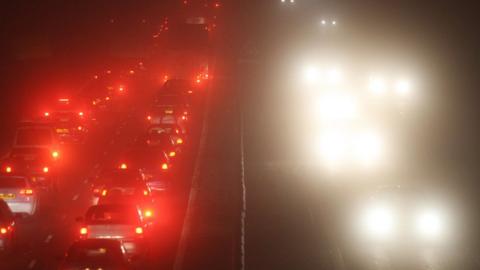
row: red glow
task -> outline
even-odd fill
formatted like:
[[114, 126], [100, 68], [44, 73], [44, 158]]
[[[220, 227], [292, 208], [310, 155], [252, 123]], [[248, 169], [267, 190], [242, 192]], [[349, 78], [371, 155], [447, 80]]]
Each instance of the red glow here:
[[141, 227], [136, 227], [135, 232], [137, 234], [143, 234], [143, 228]]
[[88, 232], [87, 228], [86, 227], [82, 227], [80, 230], [80, 234], [82, 235], [86, 235]]
[[8, 229], [4, 227], [1, 227], [0, 230], [0, 234], [6, 234], [8, 231]]
[[135, 72], [134, 70], [130, 70], [129, 73], [130, 74], [132, 75], [136, 73]]
[[176, 152], [174, 151], [172, 151], [169, 153], [169, 157], [175, 157], [176, 156]]
[[153, 212], [151, 210], [147, 210], [144, 212], [144, 216], [148, 218], [151, 218], [153, 216]]
[[22, 189], [21, 191], [20, 189], [20, 194], [25, 195], [31, 195], [33, 194], [33, 190], [31, 189]]
[[176, 141], [177, 144], [183, 144], [183, 139], [182, 138], [178, 138]]
[[81, 111], [77, 114], [81, 117], [85, 116], [84, 115], [84, 112]]
[[123, 163], [122, 163], [119, 168], [123, 170], [127, 169], [127, 164]]
[[148, 196], [149, 195], [149, 191], [148, 190], [144, 190], [143, 193], [144, 196]]
[[162, 169], [164, 170], [168, 170], [168, 164], [167, 163], [163, 163], [162, 165]]
[[106, 196], [108, 192], [107, 191], [106, 189], [103, 189], [101, 194], [102, 196]]
[[51, 154], [54, 159], [57, 159], [59, 156], [59, 152], [57, 151], [53, 151]]
[[77, 129], [78, 131], [82, 131], [83, 129], [83, 127], [82, 126], [78, 126]]
[[6, 174], [7, 173], [11, 173], [13, 170], [11, 166], [6, 166], [5, 169]]
[[43, 167], [43, 171], [44, 173], [48, 173], [49, 172], [49, 168], [47, 167]]
[[44, 112], [44, 116], [47, 117], [51, 114], [48, 112]]
[[150, 121], [152, 118], [149, 114], [147, 117], [147, 121], [148, 119]]

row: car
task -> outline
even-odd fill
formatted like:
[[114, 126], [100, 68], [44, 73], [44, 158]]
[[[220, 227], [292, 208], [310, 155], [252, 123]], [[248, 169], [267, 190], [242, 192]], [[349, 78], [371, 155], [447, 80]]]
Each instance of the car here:
[[164, 94], [178, 95], [183, 96], [186, 101], [188, 105], [192, 105], [192, 96], [195, 92], [196, 87], [191, 83], [191, 81], [183, 79], [168, 79], [164, 84], [160, 90], [159, 95]]
[[[59, 160], [61, 155], [60, 150], [60, 144], [55, 133], [54, 129], [51, 125], [38, 123], [28, 122], [24, 122], [16, 129], [13, 142], [12, 151], [19, 149], [33, 149], [35, 148], [47, 150], [50, 154], [53, 160]], [[36, 158], [36, 153], [43, 155], [42, 151], [37, 152], [33, 152], [29, 154], [29, 158]]]
[[124, 247], [120, 241], [113, 239], [87, 239], [74, 242], [63, 257], [60, 265], [59, 270], [72, 270], [76, 269], [80, 270], [87, 269], [111, 269], [126, 270], [133, 269], [131, 261], [127, 255]]
[[184, 145], [186, 137], [186, 129], [181, 126], [174, 123], [164, 123], [156, 125], [152, 125], [147, 128], [147, 133], [150, 134], [155, 134], [166, 133], [170, 135], [177, 145]]
[[83, 142], [90, 127], [90, 122], [92, 119], [92, 113], [88, 106], [70, 98], [59, 98], [42, 111], [38, 120], [52, 125], [58, 138], [61, 143], [79, 143]]
[[122, 160], [131, 166], [141, 171], [149, 188], [154, 192], [161, 192], [166, 190], [170, 184], [172, 177], [172, 173], [173, 165], [166, 152], [159, 148], [149, 147], [140, 145], [130, 149], [122, 154]]
[[189, 114], [189, 110], [185, 108], [165, 106], [161, 105], [155, 104], [148, 110], [146, 118], [148, 124], [152, 125], [159, 124], [175, 124], [181, 127], [185, 132], [187, 128]]
[[160, 149], [166, 152], [171, 161], [174, 163], [180, 153], [182, 149], [182, 145], [176, 143], [172, 136], [164, 132], [154, 132], [150, 133], [147, 133], [142, 136], [139, 141], [145, 143], [149, 147], [153, 147], [157, 149]]
[[57, 163], [54, 157], [52, 157], [50, 150], [45, 148], [29, 147], [24, 147], [20, 148], [13, 148], [1, 162], [3, 173], [9, 174], [26, 176], [35, 186], [43, 187], [49, 189], [55, 189], [57, 176], [56, 178]]
[[112, 197], [125, 197], [134, 198], [138, 204], [145, 205], [149, 205], [153, 202], [151, 190], [147, 184], [145, 176], [137, 169], [128, 167], [127, 163], [121, 163], [117, 168], [106, 173], [102, 173], [94, 187], [93, 192], [94, 196], [98, 198], [97, 204], [101, 203], [101, 201]]
[[136, 204], [101, 204], [92, 206], [87, 211], [84, 218], [77, 218], [78, 221], [83, 223], [79, 231], [79, 235], [80, 239], [115, 239], [121, 242], [128, 254], [138, 254], [144, 252], [147, 244], [145, 235], [148, 233], [149, 227], [143, 216], [141, 211]]
[[436, 246], [449, 245], [454, 244], [455, 240], [452, 229], [459, 218], [454, 218], [455, 214], [450, 212], [452, 208], [445, 196], [440, 196], [431, 188], [425, 190], [409, 185], [387, 185], [378, 187], [373, 190], [358, 194], [354, 197], [350, 196], [348, 202], [349, 206], [343, 212], [349, 216], [342, 222], [345, 226], [345, 232], [353, 232], [345, 235], [361, 247], [368, 246], [375, 246], [393, 248], [402, 247], [406, 245], [411, 247]]
[[0, 176], [0, 198], [6, 202], [13, 213], [24, 213], [31, 216], [35, 214], [36, 212], [39, 199], [37, 192], [34, 188], [31, 182], [26, 177], [22, 176], [10, 176], [6, 175], [4, 176]]
[[16, 219], [15, 215], [11, 210], [6, 202], [2, 199], [0, 199], [0, 250], [4, 252], [10, 251], [15, 243], [14, 244], [15, 239], [16, 227]]

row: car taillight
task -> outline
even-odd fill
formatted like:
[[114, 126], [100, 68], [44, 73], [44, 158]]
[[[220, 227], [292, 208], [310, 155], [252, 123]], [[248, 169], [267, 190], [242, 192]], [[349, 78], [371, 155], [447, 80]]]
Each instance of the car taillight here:
[[81, 111], [77, 114], [81, 117], [85, 116], [83, 115], [85, 114]]
[[104, 98], [106, 99], [104, 100], [109, 101], [110, 99], [110, 97], [108, 96]]
[[33, 190], [31, 189], [22, 189], [21, 191], [20, 189], [20, 194], [25, 195], [33, 195]]
[[148, 190], [144, 190], [143, 193], [144, 196], [148, 196], [149, 195], [149, 191]]
[[149, 115], [147, 117], [148, 122], [149, 121], [153, 118]]
[[59, 152], [57, 151], [52, 151], [52, 153], [51, 154], [54, 159], [60, 158], [59, 157]]
[[187, 118], [184, 114], [182, 117], [182, 120], [187, 120]]
[[103, 189], [101, 193], [102, 196], [106, 196], [108, 192], [106, 189]]
[[175, 157], [176, 156], [176, 152], [175, 151], [171, 151], [170, 153], [169, 151], [169, 157]]
[[153, 215], [153, 211], [149, 210], [146, 210], [144, 213], [144, 217], [149, 218], [151, 218]]
[[46, 117], [47, 117], [51, 114], [48, 112], [44, 112], [43, 116], [44, 115]]
[[183, 113], [184, 115], [188, 115], [188, 111], [184, 111]]
[[87, 235], [88, 231], [89, 230], [85, 227], [82, 227], [80, 230], [80, 235]]
[[128, 168], [127, 165], [128, 164], [122, 163], [119, 167], [120, 169], [125, 170]]
[[8, 227], [0, 227], [0, 234], [1, 234], [3, 235], [8, 233], [8, 232], [13, 230], [14, 229], [10, 226], [6, 226]]
[[192, 90], [188, 90], [188, 94], [192, 94], [194, 92]]
[[136, 227], [135, 229], [135, 233], [140, 235], [143, 234], [143, 228], [141, 227]]
[[42, 168], [43, 173], [48, 173], [49, 171], [49, 167], [43, 167], [43, 170]]
[[83, 127], [82, 126], [78, 126], [77, 129], [78, 131], [82, 131], [83, 129]]
[[163, 170], [168, 170], [168, 164], [167, 163], [163, 163], [161, 167]]
[[13, 170], [11, 166], [6, 166], [5, 169], [6, 174], [7, 173], [11, 173]]
[[201, 79], [196, 79], [195, 83], [196, 82], [198, 84], [202, 83], [201, 82]]
[[179, 144], [183, 144], [183, 139], [181, 138], [177, 138], [176, 143]]

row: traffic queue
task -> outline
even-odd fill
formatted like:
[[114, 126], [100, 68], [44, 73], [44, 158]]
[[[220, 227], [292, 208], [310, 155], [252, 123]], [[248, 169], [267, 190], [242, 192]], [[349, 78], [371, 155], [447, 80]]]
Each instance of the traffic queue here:
[[[201, 98], [196, 77], [193, 81], [173, 78], [165, 81], [163, 85], [155, 89], [141, 106], [148, 109], [147, 114], [135, 120], [144, 128], [137, 131], [135, 141], [102, 166], [85, 186], [91, 192], [92, 202], [75, 221], [78, 227], [76, 239], [64, 256], [60, 260], [60, 269], [127, 269], [138, 268], [142, 263], [140, 259], [148, 250], [150, 240], [149, 235], [156, 226], [162, 226], [158, 220], [158, 210], [164, 196], [170, 189], [183, 160], [182, 156], [188, 151], [189, 135], [192, 124], [194, 108]], [[139, 74], [144, 68], [142, 62], [141, 69], [137, 67], [116, 73], [109, 70], [93, 76], [85, 88], [79, 93], [56, 97], [41, 104], [46, 104], [26, 120], [19, 123], [16, 128], [12, 145], [0, 161], [0, 252], [7, 254], [15, 249], [17, 234], [17, 220], [26, 218], [35, 219], [44, 193], [53, 198], [62, 188], [62, 178], [70, 163], [75, 163], [75, 154], [91, 140], [95, 140], [93, 131], [107, 119], [106, 115], [129, 108], [129, 100], [138, 98], [141, 88], [133, 86], [135, 80], [147, 80]]]

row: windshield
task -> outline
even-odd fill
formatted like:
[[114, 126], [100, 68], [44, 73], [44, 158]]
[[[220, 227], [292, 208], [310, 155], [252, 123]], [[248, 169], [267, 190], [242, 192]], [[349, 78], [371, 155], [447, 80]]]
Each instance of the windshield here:
[[118, 224], [133, 225], [139, 223], [139, 216], [137, 211], [135, 207], [123, 205], [101, 205], [90, 208], [86, 215], [86, 220], [87, 224]]

